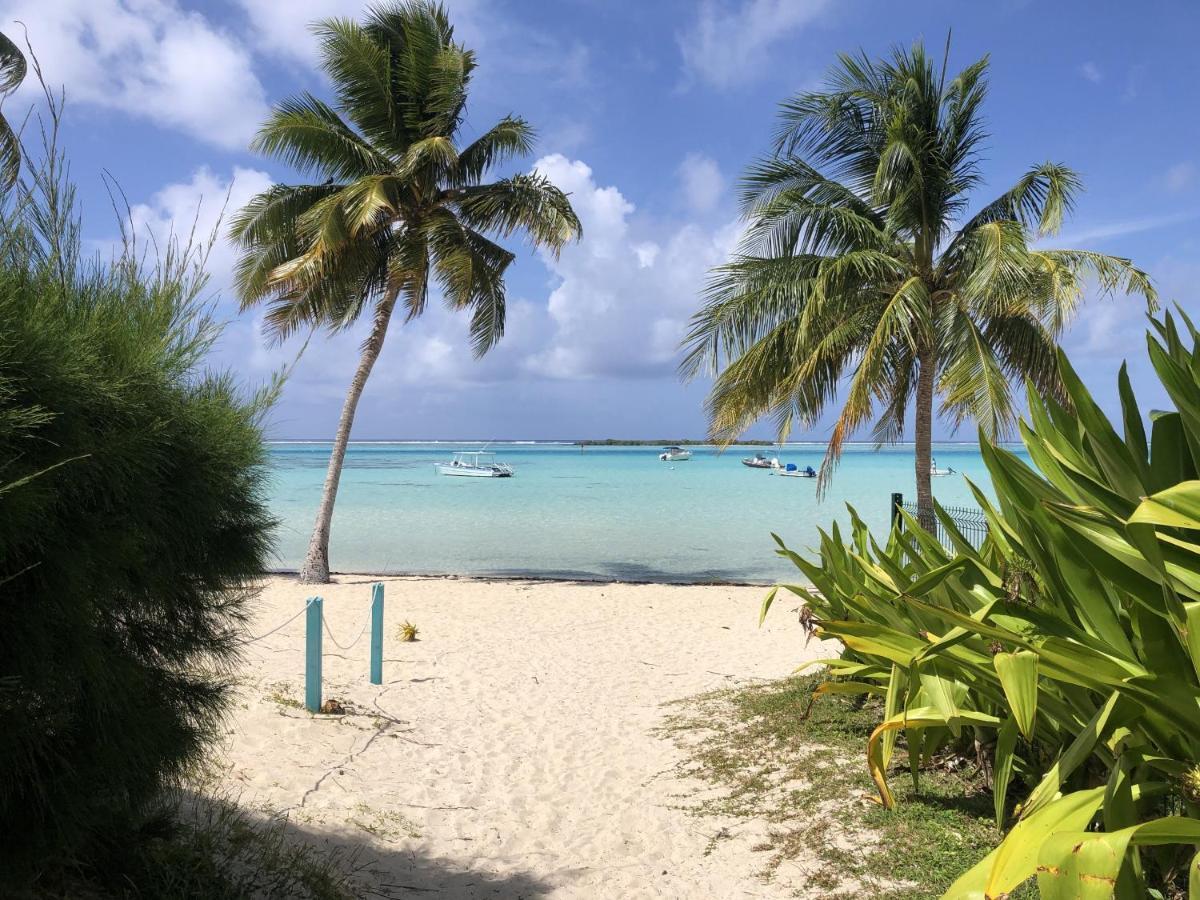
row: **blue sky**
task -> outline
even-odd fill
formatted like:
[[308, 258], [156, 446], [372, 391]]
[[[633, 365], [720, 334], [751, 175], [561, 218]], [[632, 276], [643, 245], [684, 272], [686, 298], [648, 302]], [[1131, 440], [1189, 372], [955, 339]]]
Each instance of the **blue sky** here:
[[[796, 91], [817, 87], [838, 51], [864, 49], [873, 56], [920, 38], [939, 48], [953, 28], [952, 67], [991, 55], [986, 201], [1032, 164], [1051, 158], [1080, 171], [1088, 190], [1058, 242], [1129, 256], [1153, 275], [1164, 298], [1195, 311], [1200, 303], [1200, 59], [1194, 51], [1200, 8], [1195, 2], [952, 2], [948, 0], [718, 0], [687, 2], [458, 0], [448, 4], [460, 38], [479, 53], [468, 133], [512, 111], [528, 118], [541, 134], [534, 164], [570, 191], [585, 226], [585, 239], [554, 262], [523, 249], [509, 280], [509, 328], [501, 346], [480, 363], [470, 357], [465, 322], [437, 308], [420, 321], [394, 329], [360, 407], [355, 438], [433, 438], [698, 437], [704, 435], [703, 384], [679, 385], [676, 346], [709, 267], [723, 260], [739, 233], [733, 193], [742, 167], [769, 146], [777, 103]], [[19, 38], [22, 21], [50, 83], [64, 85], [68, 106], [65, 140], [84, 206], [86, 235], [103, 245], [118, 229], [101, 176], [109, 171], [130, 200], [137, 229], [155, 236], [215, 224], [227, 194], [234, 206], [291, 171], [244, 149], [270, 104], [298, 90], [324, 91], [306, 23], [321, 16], [357, 14], [362, 5], [352, 0], [232, 0], [193, 4], [160, 0], [0, 0], [0, 28]], [[293, 373], [271, 425], [275, 437], [313, 438], [331, 435], [362, 335], [358, 331], [332, 339], [317, 334]], [[1097, 395], [1110, 402], [1117, 365], [1126, 357], [1147, 405], [1162, 401], [1144, 362], [1143, 313], [1135, 300], [1089, 303], [1064, 342]], [[300, 341], [274, 347], [261, 340], [256, 313], [240, 314], [227, 288], [233, 251], [216, 246], [210, 264], [220, 315], [230, 323], [213, 361], [256, 383], [295, 358]], [[33, 98], [25, 90], [9, 102], [9, 117]], [[823, 438], [828, 428], [820, 425], [796, 438]]]

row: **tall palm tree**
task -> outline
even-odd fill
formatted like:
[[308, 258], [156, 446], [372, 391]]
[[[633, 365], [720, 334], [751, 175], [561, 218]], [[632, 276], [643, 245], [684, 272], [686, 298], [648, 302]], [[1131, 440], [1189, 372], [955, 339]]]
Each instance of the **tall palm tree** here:
[[707, 402], [713, 439], [728, 444], [756, 419], [773, 415], [782, 440], [796, 423], [810, 427], [842, 391], [844, 403], [829, 440], [820, 488], [825, 489], [846, 440], [873, 418], [876, 443], [896, 442], [903, 435], [907, 411], [915, 404], [917, 506], [926, 522], [931, 514], [931, 437], [935, 394], [941, 397], [940, 411], [954, 426], [973, 419], [989, 437], [1004, 433], [1014, 420], [1009, 381], [1028, 378], [1041, 391], [1060, 393], [1054, 346], [1090, 281], [1103, 293], [1139, 293], [1153, 306], [1156, 294], [1147, 276], [1126, 260], [1084, 250], [1042, 249], [1039, 240], [1058, 231], [1081, 186], [1071, 169], [1049, 162], [1033, 167], [1009, 190], [969, 215], [969, 198], [980, 182], [979, 152], [986, 135], [979, 116], [986, 93], [986, 56], [946, 81], [946, 60], [937, 68], [919, 43], [882, 61], [842, 54], [823, 91], [800, 94], [784, 103], [773, 154], [751, 165], [743, 179], [744, 238], [734, 258], [713, 272], [703, 308], [693, 318], [680, 371], [687, 379], [704, 373], [717, 376]]
[[[25, 57], [18, 46], [4, 34], [0, 33], [0, 101], [15, 90], [23, 81], [27, 72], [27, 65]], [[19, 138], [6, 118], [0, 114], [0, 190], [8, 190], [16, 181], [19, 173], [21, 154]]]
[[427, 2], [403, 2], [370, 8], [363, 22], [332, 18], [313, 26], [321, 44], [322, 66], [334, 85], [336, 107], [306, 93], [280, 103], [254, 140], [254, 148], [312, 174], [312, 184], [274, 186], [255, 197], [234, 219], [232, 231], [243, 252], [235, 276], [244, 308], [267, 300], [266, 322], [279, 340], [308, 324], [341, 331], [369, 312], [372, 323], [340, 417], [316, 522], [301, 574], [303, 581], [321, 583], [329, 580], [328, 546], [333, 508], [356, 408], [398, 305], [406, 322], [423, 313], [434, 281], [451, 309], [469, 311], [473, 352], [481, 356], [502, 337], [505, 318], [504, 274], [515, 255], [492, 240], [524, 229], [533, 244], [556, 251], [581, 233], [579, 222], [565, 194], [537, 173], [483, 182], [495, 166], [532, 150], [534, 132], [522, 118], [506, 117], [464, 147], [458, 143], [475, 55], [457, 43], [443, 6]]

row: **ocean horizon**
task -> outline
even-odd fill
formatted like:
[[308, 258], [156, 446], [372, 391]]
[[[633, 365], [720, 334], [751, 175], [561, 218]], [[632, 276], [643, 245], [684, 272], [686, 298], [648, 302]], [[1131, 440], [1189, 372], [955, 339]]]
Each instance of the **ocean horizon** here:
[[[795, 551], [811, 556], [822, 528], [849, 523], [849, 503], [877, 536], [887, 533], [892, 492], [915, 498], [912, 445], [902, 443], [878, 449], [870, 442], [849, 443], [826, 496], [817, 501], [815, 480], [780, 477], [741, 465], [741, 458], [759, 452], [778, 453], [782, 462], [818, 468], [824, 453], [824, 442], [787, 442], [777, 450], [757, 445], [737, 445], [720, 452], [711, 444], [691, 446], [692, 458], [685, 462], [662, 462], [656, 445], [607, 444], [583, 446], [572, 440], [440, 441], [352, 441], [348, 449], [332, 526], [329, 563], [335, 572], [698, 583], [765, 583], [798, 578], [798, 570], [774, 552], [773, 531]], [[269, 506], [278, 520], [275, 570], [296, 570], [302, 562], [316, 512], [332, 442], [290, 438], [268, 442], [272, 473]], [[976, 442], [935, 442], [934, 454], [939, 466], [955, 473], [934, 479], [934, 494], [943, 505], [978, 506], [966, 479], [990, 494], [990, 481]], [[514, 478], [455, 478], [436, 474], [435, 463], [448, 461], [453, 450], [474, 450], [484, 446], [515, 468]]]

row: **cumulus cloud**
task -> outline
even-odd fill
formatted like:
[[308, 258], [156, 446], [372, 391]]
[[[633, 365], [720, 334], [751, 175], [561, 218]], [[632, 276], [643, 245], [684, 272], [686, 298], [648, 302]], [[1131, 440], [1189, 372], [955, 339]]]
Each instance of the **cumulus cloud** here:
[[705, 213], [711, 211], [720, 200], [724, 190], [724, 180], [716, 161], [706, 155], [697, 153], [690, 153], [683, 159], [678, 171], [686, 204], [696, 213]]
[[548, 298], [546, 309], [554, 329], [544, 347], [524, 360], [527, 371], [552, 378], [584, 378], [603, 375], [643, 376], [669, 373], [677, 362], [677, 349], [709, 268], [725, 259], [735, 243], [739, 228], [733, 222], [712, 232], [690, 222], [661, 235], [661, 229], [644, 236], [634, 219], [635, 207], [615, 186], [597, 185], [589, 165], [554, 154], [538, 161], [536, 167], [569, 193], [584, 228], [584, 240], [564, 249], [559, 259], [544, 255], [545, 264], [560, 281]]
[[[280, 0], [235, 0], [247, 18], [254, 34], [254, 43], [259, 50], [300, 63], [311, 64], [317, 59], [318, 45], [311, 31], [311, 23], [328, 18], [359, 18], [370, 4], [367, 0], [288, 0], [285, 15]], [[483, 30], [475, 26], [475, 20], [481, 5], [480, 0], [450, 0], [447, 4], [458, 40], [465, 40], [476, 48], [485, 36]]]
[[[23, 22], [50, 86], [64, 85], [68, 101], [114, 110], [177, 130], [222, 147], [239, 150], [245, 146], [266, 114], [265, 92], [254, 71], [250, 52], [233, 36], [219, 28], [199, 12], [185, 10], [166, 0], [6, 0], [0, 4], [0, 19], [7, 34], [14, 35], [14, 19]], [[26, 82], [26, 91], [33, 91], [32, 78]]]
[[273, 180], [267, 173], [256, 169], [235, 166], [228, 176], [220, 176], [205, 166], [196, 170], [188, 180], [166, 185], [145, 202], [134, 204], [128, 213], [135, 237], [140, 242], [149, 240], [160, 246], [173, 237], [186, 242], [191, 234], [199, 242], [207, 241], [212, 235], [215, 239], [207, 262], [214, 286], [222, 291], [231, 285], [235, 251], [227, 238], [225, 225], [230, 215], [257, 194], [270, 186]]
[[1087, 80], [1093, 83], [1098, 83], [1102, 81], [1102, 73], [1098, 66], [1093, 61], [1089, 61], [1082, 64], [1079, 68], [1080, 74]]
[[792, 34], [818, 19], [830, 5], [829, 0], [743, 0], [737, 4], [724, 0], [703, 0], [695, 20], [678, 39], [686, 71], [715, 86], [724, 88], [750, 81], [763, 70], [772, 47]]

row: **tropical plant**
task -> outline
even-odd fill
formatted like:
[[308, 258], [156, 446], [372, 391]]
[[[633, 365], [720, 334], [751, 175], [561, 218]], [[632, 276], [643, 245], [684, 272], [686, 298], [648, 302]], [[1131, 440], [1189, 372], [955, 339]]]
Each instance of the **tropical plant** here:
[[380, 352], [398, 302], [406, 322], [424, 313], [433, 280], [451, 309], [471, 311], [470, 330], [475, 355], [482, 355], [502, 338], [505, 319], [504, 275], [515, 255], [490, 238], [524, 230], [533, 244], [556, 252], [581, 231], [567, 196], [537, 172], [483, 182], [494, 168], [533, 149], [534, 130], [522, 119], [508, 116], [465, 146], [458, 146], [469, 84], [476, 65], [474, 54], [456, 43], [444, 7], [423, 1], [381, 5], [369, 10], [363, 23], [333, 18], [316, 24], [324, 69], [333, 82], [337, 109], [307, 93], [280, 103], [255, 140], [254, 148], [315, 175], [313, 184], [275, 186], [255, 197], [235, 218], [232, 233], [243, 249], [236, 280], [245, 307], [268, 300], [267, 324], [279, 340], [308, 324], [343, 331], [368, 312], [373, 322], [343, 406], [312, 537], [300, 575], [305, 582], [329, 581], [328, 549], [331, 520], [346, 449], [359, 399]]
[[981, 181], [979, 158], [986, 135], [981, 120], [988, 62], [986, 56], [947, 80], [946, 60], [938, 69], [919, 43], [880, 62], [843, 54], [824, 91], [800, 94], [784, 103], [773, 154], [750, 166], [742, 181], [742, 207], [747, 226], [737, 255], [713, 273], [705, 305], [693, 318], [680, 371], [688, 379], [705, 373], [717, 376], [707, 402], [712, 438], [726, 445], [762, 416], [773, 415], [782, 440], [796, 423], [811, 427], [844, 387], [845, 399], [831, 435], [819, 488], [827, 486], [845, 441], [873, 419], [877, 443], [900, 440], [910, 408], [915, 409], [915, 468], [918, 508], [927, 524], [932, 506], [930, 471], [934, 401], [953, 426], [972, 419], [991, 437], [1003, 434], [1014, 421], [1009, 379], [1031, 379], [1044, 394], [1061, 394], [1054, 353], [1057, 335], [1072, 315], [1088, 277], [1104, 292], [1140, 293], [1153, 305], [1155, 294], [1147, 276], [1126, 260], [1084, 250], [1046, 249], [1034, 243], [1058, 231], [1081, 186], [1075, 172], [1055, 162], [1033, 166], [1014, 186], [970, 215], [967, 205]]
[[[27, 69], [25, 57], [18, 46], [4, 34], [0, 32], [0, 102], [23, 82]], [[0, 190], [7, 190], [15, 184], [20, 170], [21, 154], [20, 142], [17, 134], [4, 116], [0, 114]]]
[[[32, 880], [36, 897], [52, 892], [51, 872], [80, 865], [138, 832], [165, 788], [193, 768], [223, 719], [247, 592], [266, 562], [273, 523], [265, 504], [266, 467], [259, 418], [269, 397], [245, 398], [230, 378], [202, 366], [218, 329], [198, 297], [204, 286], [202, 255], [171, 242], [153, 265], [132, 245], [107, 265], [84, 256], [74, 192], [64, 178], [65, 162], [51, 142], [36, 169], [11, 192], [0, 211], [0, 591], [5, 615], [0, 637], [0, 865], [5, 896], [21, 896]], [[44, 132], [57, 134], [56, 113]]]
[[[939, 509], [948, 548], [909, 515], [881, 547], [855, 517], [849, 547], [836, 530], [824, 536], [817, 564], [782, 548], [815, 587], [788, 586], [806, 600], [815, 632], [842, 641], [847, 654], [830, 663], [828, 691], [879, 694], [885, 698], [885, 718], [870, 737], [866, 759], [885, 807], [895, 803], [887, 782], [890, 756], [901, 731], [907, 740], [914, 781], [935, 752], [948, 745], [977, 754], [991, 769], [997, 823], [1015, 822], [998, 848], [957, 881], [947, 898], [1001, 898], [1036, 873], [1042, 897], [1141, 897], [1191, 878], [1191, 896], [1200, 896], [1200, 858], [1188, 859], [1200, 840], [1200, 426], [1200, 334], [1183, 316], [1184, 332], [1171, 315], [1156, 321], [1148, 342], [1150, 359], [1175, 410], [1151, 413], [1149, 433], [1123, 366], [1119, 376], [1120, 424], [1110, 422], [1061, 354], [1058, 363], [1066, 392], [1062, 402], [1029, 387], [1029, 419], [1020, 430], [1032, 464], [980, 437], [996, 500], [971, 486], [989, 521], [989, 537], [978, 551], [955, 530], [952, 518]], [[1019, 804], [1010, 799], [1020, 784], [1029, 789]]]

